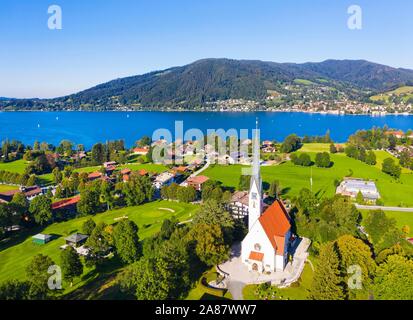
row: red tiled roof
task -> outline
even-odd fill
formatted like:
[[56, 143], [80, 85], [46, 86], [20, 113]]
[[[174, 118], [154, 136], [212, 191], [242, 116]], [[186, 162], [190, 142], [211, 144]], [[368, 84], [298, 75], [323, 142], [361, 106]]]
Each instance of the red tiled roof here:
[[130, 177], [129, 175], [125, 174], [123, 176], [123, 181], [129, 181]]
[[88, 178], [90, 179], [94, 179], [99, 178], [103, 175], [102, 174], [101, 172], [93, 172], [89, 174], [88, 173]]
[[209, 178], [205, 176], [194, 176], [196, 177], [191, 177], [187, 179], [187, 183], [190, 184], [202, 184], [209, 180]]
[[138, 171], [138, 174], [142, 176], [149, 174], [147, 173], [149, 172], [144, 169], [142, 169]]
[[264, 254], [259, 252], [251, 251], [249, 256], [249, 260], [262, 261], [263, 261], [264, 255]]
[[133, 149], [134, 154], [135, 153], [147, 153], [149, 152], [149, 148], [137, 148], [139, 147]]
[[32, 186], [34, 187], [29, 187], [25, 189], [24, 193], [26, 197], [28, 197], [42, 193], [42, 192], [41, 188], [37, 186]]
[[283, 204], [280, 200], [277, 200], [269, 207], [259, 219], [260, 222], [266, 234], [277, 254], [284, 254], [284, 249], [285, 237], [287, 233], [290, 229], [291, 225], [289, 221], [289, 216]]
[[80, 196], [76, 196], [74, 197], [69, 199], [65, 199], [54, 203], [52, 203], [52, 210], [55, 210], [65, 208], [65, 207], [77, 204], [80, 200]]
[[130, 174], [131, 172], [131, 170], [127, 168], [124, 168], [126, 169], [121, 170], [121, 174], [125, 175], [126, 174]]
[[402, 131], [386, 131], [385, 134], [388, 135], [393, 135], [397, 136], [395, 135], [403, 136], [404, 134], [404, 132]]

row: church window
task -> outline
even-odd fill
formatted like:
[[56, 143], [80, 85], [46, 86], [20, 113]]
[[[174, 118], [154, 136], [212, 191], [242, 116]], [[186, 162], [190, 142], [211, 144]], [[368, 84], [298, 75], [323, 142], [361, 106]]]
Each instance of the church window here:
[[257, 243], [257, 244], [254, 245], [254, 249], [257, 251], [261, 251], [261, 245]]

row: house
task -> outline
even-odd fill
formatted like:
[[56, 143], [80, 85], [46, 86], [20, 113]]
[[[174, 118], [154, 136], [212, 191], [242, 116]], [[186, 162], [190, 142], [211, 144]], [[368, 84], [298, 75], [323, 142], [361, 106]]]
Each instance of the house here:
[[386, 131], [385, 134], [387, 135], [391, 135], [399, 139], [403, 138], [405, 134], [404, 133], [403, 131], [397, 130], [393, 130], [391, 131]]
[[242, 242], [241, 247], [241, 258], [243, 263], [247, 266], [249, 271], [255, 271], [261, 273], [283, 271], [288, 263], [288, 257], [290, 253], [292, 237], [291, 224], [289, 215], [281, 200], [277, 200], [263, 212], [263, 198], [262, 181], [260, 171], [260, 148], [257, 134], [254, 144], [253, 161], [252, 173], [248, 198], [248, 233]]
[[164, 186], [166, 185], [168, 186], [174, 182], [175, 182], [175, 180], [176, 174], [171, 172], [164, 172], [156, 176], [154, 183], [155, 188], [160, 189]]
[[39, 195], [44, 193], [43, 192], [41, 188], [37, 186], [33, 186], [29, 187], [20, 187], [20, 189], [13, 190], [2, 192], [0, 194], [0, 201], [3, 202], [7, 202], [7, 203], [12, 201], [14, 195], [20, 192], [24, 194], [26, 198], [30, 201], [34, 199], [34, 198]]
[[83, 234], [77, 233], [71, 235], [70, 236], [65, 238], [66, 244], [76, 248], [81, 246], [85, 243], [88, 238], [88, 236]]
[[229, 203], [226, 205], [227, 210], [230, 212], [235, 219], [240, 219], [248, 217], [249, 197], [249, 192], [245, 191], [238, 191], [233, 194], [231, 199]]
[[67, 199], [62, 200], [52, 203], [52, 211], [54, 212], [59, 211], [72, 212], [76, 212], [76, 208], [77, 204], [80, 200], [81, 198], [79, 194], [78, 196], [77, 196]]
[[103, 164], [104, 168], [109, 169], [107, 168], [114, 167], [118, 164], [114, 161], [109, 161], [104, 163]]
[[209, 178], [205, 176], [195, 176], [193, 177], [189, 177], [185, 182], [186, 185], [189, 186], [193, 187], [198, 191], [202, 191], [202, 186], [205, 182], [209, 180]]
[[147, 146], [143, 147], [137, 147], [132, 150], [133, 154], [138, 155], [147, 155], [149, 151], [149, 147]]
[[345, 178], [336, 189], [336, 194], [339, 194], [353, 198], [356, 198], [359, 193], [360, 192], [365, 200], [374, 202], [380, 198], [380, 193], [379, 193], [374, 181], [366, 181], [362, 179], [352, 178]]
[[103, 174], [100, 172], [96, 171], [96, 172], [89, 173], [88, 176], [89, 181], [92, 181], [102, 178]]
[[52, 236], [47, 234], [38, 234], [32, 237], [32, 242], [35, 244], [43, 245], [51, 241], [52, 240]]

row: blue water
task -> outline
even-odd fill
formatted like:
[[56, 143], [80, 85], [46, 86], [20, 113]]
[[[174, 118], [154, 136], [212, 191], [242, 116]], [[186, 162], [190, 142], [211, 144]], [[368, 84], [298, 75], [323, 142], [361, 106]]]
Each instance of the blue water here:
[[183, 121], [184, 129], [198, 128], [204, 132], [208, 129], [255, 129], [255, 119], [259, 117], [261, 133], [261, 139], [282, 140], [289, 134], [295, 133], [301, 136], [306, 135], [322, 135], [329, 129], [334, 140], [338, 142], [345, 142], [349, 135], [360, 129], [367, 129], [377, 126], [386, 126], [403, 130], [413, 129], [413, 116], [398, 116], [392, 115], [381, 117], [341, 115], [329, 115], [285, 112], [281, 113], [264, 112], [250, 113], [235, 112], [231, 113], [205, 112], [201, 113], [193, 112], [0, 112], [0, 140], [9, 139], [17, 139], [27, 144], [32, 144], [35, 140], [48, 142], [56, 145], [65, 138], [77, 144], [82, 143], [88, 148], [97, 142], [102, 142], [115, 139], [124, 139], [128, 146], [132, 146], [137, 139], [144, 135], [152, 136], [153, 131], [159, 128], [169, 129], [174, 135], [175, 121]]

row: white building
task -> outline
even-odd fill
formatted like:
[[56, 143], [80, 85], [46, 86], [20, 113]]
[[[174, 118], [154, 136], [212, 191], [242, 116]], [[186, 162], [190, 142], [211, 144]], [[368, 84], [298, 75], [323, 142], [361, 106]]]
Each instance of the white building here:
[[345, 178], [337, 188], [336, 193], [346, 196], [350, 196], [352, 198], [356, 198], [360, 191], [365, 200], [371, 201], [375, 201], [380, 198], [380, 195], [374, 181], [366, 181], [362, 179], [352, 178]]
[[288, 212], [281, 201], [277, 200], [263, 212], [263, 203], [262, 182], [260, 172], [260, 151], [259, 140], [257, 131], [254, 143], [253, 169], [250, 186], [248, 212], [248, 233], [242, 242], [241, 256], [243, 263], [247, 265], [250, 271], [269, 272], [283, 271], [288, 261], [290, 242], [292, 237], [290, 219]]
[[175, 174], [170, 172], [163, 172], [156, 177], [154, 183], [155, 188], [160, 189], [164, 186], [166, 185], [167, 186], [171, 184], [175, 181]]

